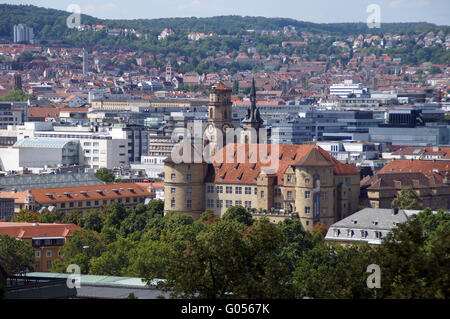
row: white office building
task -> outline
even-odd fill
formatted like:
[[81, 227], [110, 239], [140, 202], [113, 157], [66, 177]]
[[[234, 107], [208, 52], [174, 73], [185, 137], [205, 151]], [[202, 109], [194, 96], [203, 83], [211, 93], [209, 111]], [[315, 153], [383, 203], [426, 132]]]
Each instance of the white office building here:
[[33, 28], [28, 27], [24, 24], [17, 24], [19, 25], [14, 25], [13, 29], [14, 35], [14, 43], [19, 43], [23, 42], [32, 43], [34, 42], [34, 37]]

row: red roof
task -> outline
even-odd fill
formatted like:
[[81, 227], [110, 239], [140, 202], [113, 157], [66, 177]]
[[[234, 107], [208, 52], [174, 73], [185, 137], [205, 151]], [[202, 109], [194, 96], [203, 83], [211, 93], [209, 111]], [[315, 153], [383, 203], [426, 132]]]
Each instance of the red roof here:
[[117, 183], [112, 184], [81, 186], [70, 187], [52, 188], [33, 189], [29, 191], [34, 197], [35, 201], [40, 204], [45, 203], [65, 202], [85, 200], [95, 200], [110, 199], [132, 197], [150, 197], [151, 195], [149, 191], [141, 187], [135, 183]]
[[420, 172], [430, 177], [436, 177], [439, 181], [443, 180], [448, 169], [450, 162], [448, 161], [421, 160], [420, 160], [392, 160], [385, 165], [378, 173], [397, 172]]
[[0, 234], [6, 234], [12, 237], [24, 239], [24, 238], [43, 237], [71, 237], [75, 230], [81, 230], [81, 228], [74, 224], [59, 224], [55, 223], [51, 224], [47, 223], [24, 223], [4, 222], [0, 222]]
[[[300, 145], [276, 144], [277, 148], [272, 148], [273, 144], [267, 144], [267, 153], [265, 148], [266, 144], [227, 144], [224, 148], [226, 157], [223, 161], [219, 160], [223, 153], [223, 149], [217, 152], [212, 166], [207, 175], [206, 182], [223, 183], [256, 184], [256, 179], [261, 170], [266, 171], [268, 175], [275, 176], [275, 184], [282, 184], [281, 180], [287, 168], [297, 163], [313, 149], [316, 148], [322, 155], [333, 167], [335, 175], [355, 175], [359, 173], [356, 167], [351, 164], [344, 164], [335, 159], [320, 147], [312, 145]], [[266, 158], [257, 153], [267, 154]], [[232, 156], [235, 160], [226, 160]]]

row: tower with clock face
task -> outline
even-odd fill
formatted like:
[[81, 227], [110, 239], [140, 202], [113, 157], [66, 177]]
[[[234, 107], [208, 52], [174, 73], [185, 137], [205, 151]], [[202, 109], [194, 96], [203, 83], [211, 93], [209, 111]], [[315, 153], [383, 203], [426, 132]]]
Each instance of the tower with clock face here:
[[209, 145], [210, 155], [214, 155], [217, 150], [223, 146], [225, 146], [226, 132], [228, 128], [232, 128], [232, 116], [231, 89], [221, 82], [218, 83], [218, 84], [212, 87], [209, 100], [208, 115], [208, 121], [206, 125], [205, 134], [204, 146]]

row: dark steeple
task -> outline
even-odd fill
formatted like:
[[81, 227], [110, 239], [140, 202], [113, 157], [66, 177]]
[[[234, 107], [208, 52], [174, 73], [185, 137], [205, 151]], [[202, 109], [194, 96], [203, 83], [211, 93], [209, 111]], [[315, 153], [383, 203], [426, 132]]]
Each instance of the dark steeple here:
[[247, 112], [246, 118], [243, 121], [243, 123], [257, 128], [261, 127], [263, 123], [264, 122], [260, 116], [260, 113], [256, 106], [256, 94], [255, 81], [253, 77], [252, 81], [252, 85], [250, 93], [250, 99], [251, 105]]

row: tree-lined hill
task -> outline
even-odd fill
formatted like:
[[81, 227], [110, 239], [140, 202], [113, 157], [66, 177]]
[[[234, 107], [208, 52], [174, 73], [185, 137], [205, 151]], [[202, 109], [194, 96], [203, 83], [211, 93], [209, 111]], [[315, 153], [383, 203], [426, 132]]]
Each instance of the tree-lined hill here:
[[[275, 18], [240, 16], [220, 16], [204, 18], [191, 17], [187, 18], [136, 19], [128, 20], [101, 19], [86, 15], [81, 15], [81, 23], [90, 25], [95, 24], [102, 24], [112, 28], [133, 28], [137, 30], [158, 32], [165, 28], [170, 28], [177, 32], [214, 32], [220, 34], [237, 34], [244, 33], [248, 30], [279, 30], [288, 25], [294, 26], [297, 31], [307, 31], [317, 33], [325, 33], [333, 35], [347, 35], [365, 33], [409, 33], [440, 30], [446, 32], [450, 30], [449, 26], [439, 26], [429, 23], [383, 23], [380, 29], [369, 29], [365, 23], [335, 23], [321, 24], [301, 21], [285, 18]], [[29, 5], [18, 5], [0, 4], [0, 37], [12, 37], [14, 24], [23, 23], [34, 28], [36, 36], [41, 39], [60, 39], [71, 36], [76, 31], [68, 29], [66, 25], [66, 20], [70, 13], [62, 10], [50, 9]]]

